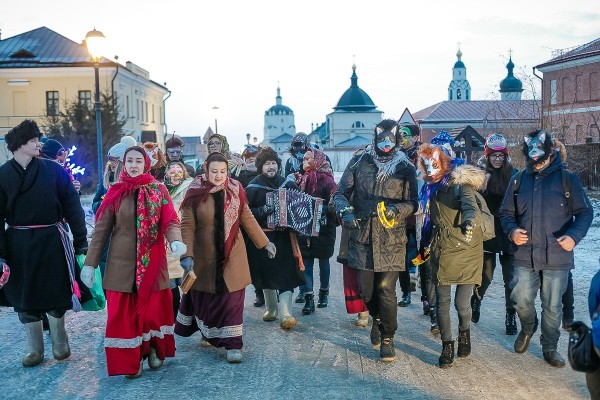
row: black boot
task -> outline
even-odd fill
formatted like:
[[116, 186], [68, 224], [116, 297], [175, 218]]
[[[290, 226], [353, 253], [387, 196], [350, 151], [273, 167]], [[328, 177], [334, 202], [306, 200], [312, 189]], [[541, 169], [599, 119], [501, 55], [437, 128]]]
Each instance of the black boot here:
[[373, 318], [373, 322], [372, 327], [370, 334], [370, 338], [373, 348], [376, 349], [380, 348], [381, 344], [381, 334], [379, 329], [380, 321], [381, 320]]
[[509, 335], [516, 335], [517, 333], [516, 311], [514, 310], [507, 310], [505, 318], [505, 324], [506, 334]]
[[447, 368], [452, 366], [454, 359], [454, 341], [443, 341], [443, 345], [442, 352], [439, 358], [439, 368]]
[[430, 310], [431, 308], [430, 303], [426, 300], [422, 300], [423, 308], [423, 313], [424, 315], [428, 315], [430, 314]]
[[407, 294], [403, 294], [403, 295], [400, 301], [397, 303], [399, 307], [405, 307], [411, 304], [411, 296], [410, 292]]
[[395, 350], [393, 340], [392, 338], [385, 338], [382, 342], [380, 348], [380, 360], [384, 362], [390, 362], [394, 361], [396, 357], [395, 354]]
[[470, 329], [463, 331], [459, 329], [459, 333], [457, 341], [458, 343], [457, 356], [462, 358], [468, 356], [471, 352]]
[[328, 296], [329, 290], [327, 289], [320, 289], [319, 292], [318, 302], [317, 307], [319, 308], [323, 308], [327, 307], [328, 303]]
[[315, 311], [314, 297], [314, 293], [309, 293], [305, 294], [305, 304], [302, 310], [302, 314], [305, 315], [309, 315]]
[[295, 303], [299, 303], [298, 304], [306, 302], [305, 301], [305, 296], [303, 292], [301, 291], [299, 291], [298, 295], [295, 300]]
[[265, 305], [265, 300], [263, 291], [261, 289], [257, 289], [255, 290], [256, 296], [256, 298], [253, 304], [255, 308], [256, 307], [261, 307]]
[[473, 294], [471, 298], [471, 302], [472, 314], [471, 321], [474, 323], [478, 323], [480, 318], [481, 299], [478, 298], [477, 295]]
[[431, 327], [430, 329], [431, 333], [436, 335], [440, 333], [439, 324], [438, 326], [437, 317], [437, 311], [436, 307], [430, 307], [430, 314], [429, 312], [430, 317]]

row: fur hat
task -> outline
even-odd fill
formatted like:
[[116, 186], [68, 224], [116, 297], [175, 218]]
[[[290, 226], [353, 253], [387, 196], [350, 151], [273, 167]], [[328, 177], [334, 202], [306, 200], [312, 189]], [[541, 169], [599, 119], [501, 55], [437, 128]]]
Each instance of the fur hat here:
[[24, 120], [18, 125], [9, 130], [5, 137], [6, 144], [9, 151], [14, 152], [24, 145], [30, 140], [36, 138], [40, 139], [42, 135], [36, 122], [29, 119]]
[[43, 157], [52, 160], [56, 159], [58, 153], [65, 150], [61, 143], [53, 139], [49, 139], [44, 142], [42, 147], [41, 154]]
[[120, 141], [120, 142], [111, 147], [108, 152], [108, 156], [117, 158], [120, 160], [122, 160], [126, 150], [130, 147], [136, 146], [137, 144], [134, 138], [130, 136], [123, 136]]
[[502, 135], [498, 133], [494, 133], [487, 136], [484, 148], [484, 155], [487, 156], [492, 153], [496, 152], [500, 152], [508, 156], [508, 147], [506, 139]]
[[262, 148], [256, 157], [255, 164], [259, 173], [262, 173], [262, 168], [267, 161], [276, 161], [279, 169], [281, 168], [282, 162], [278, 154], [274, 150], [269, 147], [264, 147], [266, 148]]

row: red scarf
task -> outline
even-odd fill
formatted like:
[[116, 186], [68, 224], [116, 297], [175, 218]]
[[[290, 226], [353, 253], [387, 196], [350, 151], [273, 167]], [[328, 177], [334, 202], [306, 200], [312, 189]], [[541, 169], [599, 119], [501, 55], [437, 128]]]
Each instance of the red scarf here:
[[105, 211], [110, 210], [114, 215], [118, 212], [122, 199], [126, 196], [131, 195], [138, 191], [136, 202], [136, 270], [135, 282], [140, 300], [138, 303], [142, 308], [151, 292], [157, 290], [156, 281], [161, 265], [166, 265], [166, 248], [164, 235], [170, 224], [179, 224], [178, 216], [174, 209], [166, 187], [158, 182], [148, 173], [150, 164], [147, 155], [144, 173], [136, 177], [132, 177], [125, 171], [121, 172], [120, 180], [109, 188], [96, 215], [96, 222]]
[[239, 182], [235, 180], [227, 178], [223, 184], [219, 185], [215, 185], [209, 181], [204, 174], [196, 176], [190, 185], [180, 208], [190, 207], [195, 208], [199, 206], [207, 200], [210, 194], [224, 191], [224, 238], [225, 236], [223, 267], [225, 267], [238, 235], [240, 224], [240, 217], [244, 207], [247, 203], [245, 191]]

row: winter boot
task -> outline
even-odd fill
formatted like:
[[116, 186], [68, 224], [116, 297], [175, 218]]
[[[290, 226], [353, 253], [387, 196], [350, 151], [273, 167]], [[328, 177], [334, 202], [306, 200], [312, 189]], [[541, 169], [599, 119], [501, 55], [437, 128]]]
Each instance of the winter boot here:
[[317, 308], [323, 308], [327, 307], [328, 303], [328, 298], [329, 290], [327, 289], [321, 289], [320, 288], [319, 293]]
[[315, 312], [314, 295], [313, 293], [306, 293], [305, 296], [305, 304], [303, 308], [302, 309], [302, 314], [305, 315], [310, 315], [310, 314]]
[[423, 310], [423, 314], [426, 315], [426, 316], [430, 314], [431, 307], [429, 302], [427, 300], [423, 300], [422, 303]]
[[264, 296], [266, 308], [265, 314], [264, 312], [263, 317], [263, 321], [267, 322], [276, 320], [278, 315], [278, 309], [277, 294], [275, 290], [267, 289], [263, 289]]
[[518, 330], [517, 331], [516, 312], [515, 310], [507, 310], [505, 318], [505, 323], [506, 335], [516, 335]]
[[381, 344], [381, 335], [379, 327], [380, 327], [380, 319], [375, 319], [374, 317], [372, 327], [370, 334], [370, 338], [372, 345], [374, 349], [379, 349]]
[[367, 311], [363, 311], [365, 312], [360, 312], [357, 314], [357, 318], [355, 320], [355, 325], [359, 327], [365, 327], [368, 325], [369, 317], [369, 312]]
[[22, 359], [23, 366], [29, 367], [38, 365], [43, 361], [44, 355], [44, 348], [42, 324], [41, 320], [35, 322], [23, 324], [27, 338], [26, 353]]
[[452, 366], [454, 359], [454, 341], [442, 341], [443, 345], [442, 352], [439, 358], [439, 368], [447, 368]]
[[408, 293], [403, 295], [401, 299], [397, 304], [400, 307], [406, 307], [411, 304], [411, 294], [410, 292]]
[[297, 297], [296, 296], [295, 303], [296, 303], [300, 304], [305, 302], [305, 294], [300, 290]]
[[258, 289], [256, 291], [255, 289], [256, 297], [256, 298], [253, 303], [254, 307], [261, 307], [265, 305], [265, 300], [264, 295], [262, 290]]
[[380, 348], [380, 360], [384, 362], [390, 362], [394, 361], [396, 357], [395, 354], [395, 350], [392, 338], [385, 338], [384, 340], [383, 338]]
[[292, 316], [290, 311], [292, 308], [292, 291], [286, 291], [279, 294], [279, 304], [278, 302], [280, 321], [280, 327], [287, 330], [296, 327], [297, 323], [296, 319]]
[[150, 368], [155, 370], [158, 369], [163, 365], [164, 361], [157, 356], [155, 348], [151, 347], [150, 349], [150, 353], [148, 359], [148, 365]]
[[67, 335], [65, 328], [64, 314], [62, 318], [55, 318], [50, 315], [48, 315], [53, 354], [55, 359], [59, 360], [63, 360], [69, 357], [71, 353]]
[[458, 343], [457, 356], [461, 358], [467, 357], [471, 352], [470, 329], [463, 331], [459, 329], [459, 333], [457, 341]]
[[472, 314], [471, 321], [474, 323], [478, 323], [480, 318], [481, 299], [475, 294], [474, 293], [471, 297], [471, 302]]
[[431, 306], [429, 315], [430, 317], [430, 321], [431, 325], [430, 330], [431, 333], [436, 335], [440, 333], [439, 324], [438, 326], [437, 317], [437, 311], [436, 307], [432, 307]]

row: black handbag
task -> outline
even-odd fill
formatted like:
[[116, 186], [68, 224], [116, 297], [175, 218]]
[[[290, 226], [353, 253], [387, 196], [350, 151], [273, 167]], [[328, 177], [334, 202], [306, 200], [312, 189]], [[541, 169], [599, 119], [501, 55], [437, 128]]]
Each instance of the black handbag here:
[[568, 360], [573, 370], [581, 372], [591, 373], [596, 371], [600, 366], [600, 360], [594, 348], [592, 333], [592, 329], [584, 323], [580, 321], [575, 321], [569, 326]]

